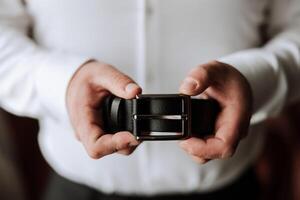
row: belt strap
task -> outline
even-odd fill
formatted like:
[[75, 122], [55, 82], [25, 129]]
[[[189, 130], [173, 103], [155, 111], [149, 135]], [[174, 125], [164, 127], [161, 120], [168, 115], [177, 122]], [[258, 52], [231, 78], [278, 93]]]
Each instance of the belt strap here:
[[[102, 111], [103, 127], [104, 131], [108, 133], [113, 133], [121, 131], [135, 132], [135, 120], [138, 120], [138, 126], [139, 136], [141, 133], [160, 132], [174, 132], [179, 133], [183, 131], [183, 117], [186, 117], [183, 112], [183, 100], [180, 95], [143, 95], [143, 98], [129, 100], [110, 95], [105, 99]], [[219, 110], [218, 104], [215, 100], [209, 99], [189, 99], [189, 113], [187, 124], [189, 124], [190, 128], [189, 136], [203, 137], [214, 133], [215, 120]], [[153, 140], [158, 139], [172, 139], [172, 137], [151, 137]], [[138, 119], [133, 119], [138, 117]]]

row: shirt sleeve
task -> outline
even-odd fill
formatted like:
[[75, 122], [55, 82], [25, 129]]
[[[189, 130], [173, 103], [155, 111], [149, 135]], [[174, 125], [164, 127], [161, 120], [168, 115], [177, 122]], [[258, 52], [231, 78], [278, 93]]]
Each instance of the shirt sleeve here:
[[250, 84], [252, 89], [254, 101], [254, 113], [251, 122], [252, 124], [261, 122], [267, 118], [278, 114], [287, 103], [294, 101], [299, 100], [300, 96], [300, 11], [300, 0], [271, 0], [269, 6], [269, 10], [267, 32], [269, 40], [263, 47], [245, 50], [220, 58], [219, 61], [232, 65], [236, 68], [246, 77]]
[[30, 25], [30, 18], [20, 1], [16, 0], [0, 0], [0, 106], [9, 111], [17, 115], [32, 117], [37, 118], [41, 118], [46, 115], [56, 120], [67, 119], [67, 113], [65, 101], [67, 87], [70, 80], [77, 69], [91, 58], [77, 55], [71, 55], [64, 52], [53, 51], [40, 47], [29, 38], [26, 34]]

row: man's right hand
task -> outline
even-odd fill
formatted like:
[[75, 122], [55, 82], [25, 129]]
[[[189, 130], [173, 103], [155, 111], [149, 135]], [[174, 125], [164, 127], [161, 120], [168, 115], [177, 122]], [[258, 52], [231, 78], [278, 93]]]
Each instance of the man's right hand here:
[[97, 159], [115, 152], [126, 155], [132, 153], [139, 143], [130, 132], [120, 132], [113, 134], [105, 134], [101, 127], [101, 123], [102, 123], [99, 112], [101, 107], [101, 104], [106, 96], [110, 93], [123, 98], [128, 99], [134, 98], [137, 94], [141, 93], [141, 88], [131, 79], [113, 67], [107, 64], [95, 61], [91, 61], [83, 65], [75, 74], [69, 84], [67, 92], [67, 105], [69, 116], [77, 137], [81, 141], [90, 157]]

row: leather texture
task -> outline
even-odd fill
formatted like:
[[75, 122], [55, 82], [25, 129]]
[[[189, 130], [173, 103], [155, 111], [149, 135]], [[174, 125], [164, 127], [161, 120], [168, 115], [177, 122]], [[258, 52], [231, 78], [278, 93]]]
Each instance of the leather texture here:
[[[154, 98], [156, 99], [149, 98], [137, 99], [136, 108], [134, 108], [134, 99], [129, 100], [110, 95], [105, 100], [102, 107], [102, 112], [103, 128], [106, 133], [113, 133], [121, 131], [126, 131], [133, 132], [133, 114], [143, 115], [164, 116], [169, 115], [167, 116], [175, 115], [179, 116], [182, 112], [182, 99], [178, 98]], [[213, 134], [214, 132], [214, 127], [216, 118], [219, 111], [219, 105], [214, 99], [194, 99], [192, 98], [190, 102], [191, 108], [191, 113], [190, 117], [191, 121], [191, 136], [202, 137]], [[151, 119], [147, 119], [139, 120], [139, 131], [144, 132], [182, 132], [182, 121], [177, 119], [167, 119], [154, 117]]]

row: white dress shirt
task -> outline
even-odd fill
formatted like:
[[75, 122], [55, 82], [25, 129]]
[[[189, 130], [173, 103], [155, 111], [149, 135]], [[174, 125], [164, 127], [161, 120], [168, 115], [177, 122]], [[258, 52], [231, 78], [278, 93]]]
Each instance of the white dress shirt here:
[[[43, 155], [57, 173], [76, 182], [87, 185], [105, 193], [137, 194], [144, 195], [163, 194], [173, 192], [179, 193], [213, 191], [233, 181], [255, 161], [263, 144], [262, 123], [266, 118], [276, 115], [288, 101], [299, 99], [300, 77], [300, 0], [88, 0], [28, 0], [26, 7], [22, 5], [21, 0], [0, 0], [0, 106], [15, 114], [37, 118], [40, 122], [39, 142]], [[65, 103], [66, 88], [74, 72], [91, 57], [112, 64], [136, 80], [142, 87], [145, 93], [177, 93], [179, 85], [189, 70], [214, 58], [234, 66], [247, 78], [253, 90], [255, 112], [252, 118], [249, 136], [241, 142], [233, 158], [225, 160], [215, 160], [203, 165], [197, 164], [178, 146], [177, 142], [143, 142], [131, 156], [110, 155], [98, 160], [90, 159], [82, 145], [76, 140], [68, 118]], [[26, 34], [31, 24], [33, 28], [31, 40]]]

